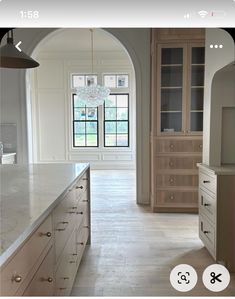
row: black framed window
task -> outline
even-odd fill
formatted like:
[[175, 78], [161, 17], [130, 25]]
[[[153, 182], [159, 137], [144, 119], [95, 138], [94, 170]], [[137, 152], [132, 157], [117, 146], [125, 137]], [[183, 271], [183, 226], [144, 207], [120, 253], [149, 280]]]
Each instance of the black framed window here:
[[104, 103], [104, 147], [129, 147], [129, 94], [122, 94], [112, 93]]
[[98, 147], [99, 143], [98, 138], [98, 107], [90, 107], [86, 106], [84, 102], [78, 99], [77, 95], [73, 93], [73, 146], [76, 147]]

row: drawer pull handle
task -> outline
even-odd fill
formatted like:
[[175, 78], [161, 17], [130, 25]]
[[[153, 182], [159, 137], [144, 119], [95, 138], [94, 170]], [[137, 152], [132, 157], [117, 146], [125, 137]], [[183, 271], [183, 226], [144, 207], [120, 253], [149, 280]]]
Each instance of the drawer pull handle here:
[[206, 203], [203, 205], [206, 207], [211, 205], [207, 203]]
[[170, 199], [173, 200], [174, 199], [174, 195], [170, 195]]
[[68, 277], [63, 277], [64, 280], [68, 280], [70, 278]]
[[88, 181], [88, 178], [84, 178], [81, 180]]
[[70, 214], [75, 214], [77, 212], [72, 211], [67, 212]]
[[174, 179], [172, 177], [170, 180], [170, 183], [173, 183], [174, 181]]
[[84, 245], [84, 243], [82, 242], [78, 242], [77, 245]]
[[200, 150], [202, 148], [202, 144], [200, 144], [199, 146]]
[[210, 183], [210, 181], [208, 180], [203, 180], [203, 183]]
[[75, 207], [70, 208], [72, 209], [77, 209], [76, 205]]
[[81, 202], [89, 202], [89, 200], [84, 200]]
[[172, 167], [173, 167], [174, 163], [173, 165], [173, 162], [169, 162], [169, 166]]
[[72, 254], [73, 256], [77, 256], [77, 254]]
[[42, 281], [45, 281], [51, 283], [53, 282], [53, 278], [52, 277], [48, 277], [47, 279], [42, 278]]
[[13, 276], [12, 280], [16, 282], [16, 283], [20, 283], [22, 281], [22, 277], [20, 275], [16, 275], [14, 276]]
[[68, 288], [63, 287], [65, 288], [59, 288], [59, 290], [66, 290]]
[[69, 263], [70, 263], [73, 264], [71, 263], [76, 263], [76, 261], [69, 261]]
[[204, 234], [209, 234], [211, 232], [207, 231], [204, 231]]
[[51, 232], [46, 232], [48, 233], [40, 233], [40, 236], [44, 236], [51, 237], [52, 236]]
[[89, 228], [89, 226], [87, 224], [86, 226], [82, 226], [85, 228]]
[[79, 214], [83, 215], [83, 212], [78, 212], [75, 214]]
[[76, 189], [83, 189], [83, 186], [76, 186]]
[[60, 223], [64, 224], [68, 224], [70, 222], [64, 221]]
[[170, 144], [170, 148], [173, 149], [174, 147], [174, 145], [172, 144]]
[[56, 229], [56, 231], [65, 231], [65, 228], [58, 228], [60, 229]]

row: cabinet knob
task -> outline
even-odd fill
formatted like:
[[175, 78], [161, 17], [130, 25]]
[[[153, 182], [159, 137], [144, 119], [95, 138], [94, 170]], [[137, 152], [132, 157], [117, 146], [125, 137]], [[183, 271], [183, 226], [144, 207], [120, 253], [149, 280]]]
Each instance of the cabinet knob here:
[[174, 144], [170, 144], [170, 148], [173, 149], [174, 149]]
[[85, 228], [89, 228], [89, 226], [87, 224], [86, 226], [82, 226]]
[[170, 183], [173, 183], [174, 181], [174, 179], [172, 178], [170, 178]]
[[83, 212], [78, 212], [75, 214], [79, 214], [83, 215]]
[[210, 183], [210, 181], [208, 180], [203, 180], [203, 183]]
[[170, 161], [169, 164], [170, 167], [174, 167], [172, 166], [174, 165], [172, 161]]
[[76, 189], [83, 189], [83, 186], [76, 186]]
[[204, 231], [204, 234], [209, 234], [211, 232], [207, 231]]
[[202, 149], [202, 144], [199, 144], [199, 148]]
[[12, 281], [14, 281], [18, 283], [20, 283], [22, 281], [22, 277], [21, 276], [17, 274], [18, 275], [13, 276]]
[[53, 282], [53, 278], [52, 277], [48, 277], [47, 281], [50, 283]]
[[210, 206], [210, 204], [206, 203], [204, 204], [205, 208], [206, 206]]
[[170, 199], [173, 200], [174, 199], [174, 195], [170, 195]]
[[82, 242], [78, 242], [77, 245], [84, 245], [84, 243]]
[[52, 233], [50, 232], [46, 232], [48, 233], [40, 233], [40, 236], [44, 236], [51, 237], [52, 235]]

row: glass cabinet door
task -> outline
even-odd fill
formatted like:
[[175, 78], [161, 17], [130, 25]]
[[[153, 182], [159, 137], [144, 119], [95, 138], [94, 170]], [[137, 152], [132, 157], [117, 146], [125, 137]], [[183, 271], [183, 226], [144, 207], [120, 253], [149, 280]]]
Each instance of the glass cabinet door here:
[[160, 129], [162, 133], [167, 133], [182, 132], [182, 121], [183, 99], [183, 47], [167, 48], [163, 47], [161, 49], [160, 82], [161, 82], [160, 87]]
[[191, 93], [190, 110], [190, 115], [189, 130], [192, 132], [201, 132], [203, 129], [203, 104], [204, 84], [204, 80], [205, 58], [205, 48], [201, 46], [190, 47], [191, 53], [190, 58], [191, 56], [190, 68], [191, 74], [190, 95]]

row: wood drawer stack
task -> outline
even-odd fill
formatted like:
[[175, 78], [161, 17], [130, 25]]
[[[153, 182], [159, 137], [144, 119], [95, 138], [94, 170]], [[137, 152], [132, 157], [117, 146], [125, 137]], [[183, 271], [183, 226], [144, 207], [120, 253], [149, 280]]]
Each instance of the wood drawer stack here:
[[1, 269], [1, 296], [50, 296], [54, 295], [59, 296], [66, 296], [70, 294], [73, 284], [86, 244], [90, 244], [90, 188], [89, 183], [90, 174], [89, 169], [82, 175], [82, 177], [73, 184], [64, 196], [62, 200], [54, 209], [44, 222], [31, 235], [10, 259]]
[[[54, 288], [54, 275], [53, 266], [54, 262], [53, 255], [53, 245], [52, 222], [51, 214], [40, 226], [34, 233], [16, 253], [6, 266], [1, 271], [1, 295], [13, 296], [14, 295], [19, 296], [31, 294], [33, 295], [40, 289], [40, 294], [44, 295], [53, 294]], [[38, 277], [38, 273], [40, 273], [41, 280], [39, 281], [34, 277]], [[43, 274], [41, 269], [44, 269]], [[28, 291], [31, 289], [32, 293]], [[45, 266], [45, 262], [46, 260], [46, 269]]]
[[216, 262], [224, 264], [231, 272], [235, 271], [235, 245], [234, 243], [235, 235], [235, 175], [222, 174], [217, 174], [208, 167], [204, 167], [199, 163], [199, 234], [200, 238]]
[[152, 196], [155, 196], [152, 199], [152, 207], [155, 212], [197, 212], [198, 208], [198, 174], [197, 163], [202, 161], [202, 137], [196, 137], [192, 138], [180, 137], [175, 138], [173, 137], [158, 137], [154, 139], [154, 151], [155, 159], [154, 172], [152, 186]]
[[86, 172], [81, 179], [70, 189], [64, 199], [57, 208], [53, 211], [53, 222], [55, 234], [55, 241], [56, 271], [55, 278], [56, 276], [56, 285], [55, 296], [66, 296], [70, 294], [78, 267], [84, 250], [88, 240], [90, 224], [89, 213], [90, 209], [89, 205], [88, 186], [88, 175]]

